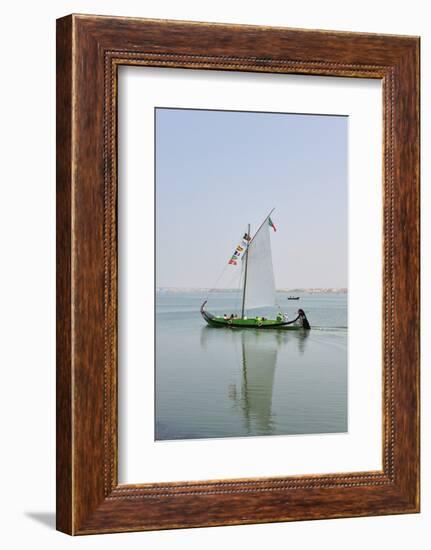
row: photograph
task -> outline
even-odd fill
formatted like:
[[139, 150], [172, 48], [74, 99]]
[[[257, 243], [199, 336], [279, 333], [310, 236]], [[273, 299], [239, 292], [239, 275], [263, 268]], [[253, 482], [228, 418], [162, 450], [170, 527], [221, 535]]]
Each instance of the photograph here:
[[3, 84], [0, 88], [3, 138], [1, 215], [2, 253], [2, 454], [1, 540], [3, 549], [92, 550], [214, 550], [292, 547], [302, 550], [362, 550], [383, 545], [390, 550], [430, 548], [431, 492], [429, 428], [431, 413], [431, 284], [431, 174], [426, 153], [431, 147], [431, 29], [428, 4], [418, 0], [347, 3], [340, 0], [297, 2], [133, 0], [58, 0], [54, 2], [10, 2], [3, 4]]
[[155, 107], [155, 441], [235, 437], [346, 433], [348, 424], [348, 116], [319, 113], [258, 112]]

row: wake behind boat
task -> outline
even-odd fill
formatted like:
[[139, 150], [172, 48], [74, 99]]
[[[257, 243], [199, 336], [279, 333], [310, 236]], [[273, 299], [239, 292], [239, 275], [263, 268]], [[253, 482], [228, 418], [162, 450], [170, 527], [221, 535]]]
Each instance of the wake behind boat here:
[[212, 327], [217, 327], [266, 329], [287, 329], [292, 330], [311, 329], [305, 313], [302, 309], [298, 309], [297, 316], [292, 320], [288, 320], [285, 315], [280, 311], [275, 319], [250, 315], [250, 310], [257, 308], [270, 307], [277, 307], [274, 275], [272, 262], [271, 243], [269, 229], [277, 230], [270, 217], [274, 209], [273, 209], [258, 229], [253, 237], [250, 236], [250, 224], [247, 231], [244, 235], [241, 244], [237, 246], [234, 253], [228, 263], [230, 266], [237, 267], [239, 262], [241, 267], [241, 284], [242, 302], [240, 315], [231, 314], [222, 316], [213, 314], [205, 310], [208, 299], [201, 304], [200, 312], [204, 320]]

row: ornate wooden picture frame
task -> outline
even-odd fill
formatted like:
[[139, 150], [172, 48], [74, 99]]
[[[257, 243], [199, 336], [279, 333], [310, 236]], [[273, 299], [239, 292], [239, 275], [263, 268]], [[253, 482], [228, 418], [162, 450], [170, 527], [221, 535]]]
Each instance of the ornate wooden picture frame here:
[[[419, 512], [419, 37], [368, 34], [77, 15], [71, 15], [57, 20], [57, 529], [69, 534], [80, 534], [223, 525]], [[117, 70], [120, 65], [182, 68], [381, 79], [383, 87], [383, 233], [383, 438], [382, 442], [383, 470], [377, 471], [267, 478], [128, 485], [118, 484], [117, 391]]]

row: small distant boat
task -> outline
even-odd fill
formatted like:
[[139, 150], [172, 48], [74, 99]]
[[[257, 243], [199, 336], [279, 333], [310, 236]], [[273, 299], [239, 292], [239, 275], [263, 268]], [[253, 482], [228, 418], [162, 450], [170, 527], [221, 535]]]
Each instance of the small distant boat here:
[[291, 300], [298, 300], [301, 298], [299, 297], [290, 296], [286, 299]]
[[200, 308], [200, 312], [204, 320], [212, 327], [246, 328], [261, 329], [287, 329], [291, 330], [310, 329], [310, 325], [304, 311], [299, 309], [294, 319], [288, 320], [284, 314], [280, 312], [275, 319], [251, 315], [249, 310], [256, 308], [276, 307], [276, 296], [269, 229], [277, 230], [270, 217], [274, 209], [268, 215], [252, 238], [250, 234], [250, 224], [241, 242], [236, 249], [228, 263], [236, 267], [240, 262], [241, 270], [242, 303], [240, 316], [232, 314], [220, 316], [206, 311], [207, 299], [203, 302]]

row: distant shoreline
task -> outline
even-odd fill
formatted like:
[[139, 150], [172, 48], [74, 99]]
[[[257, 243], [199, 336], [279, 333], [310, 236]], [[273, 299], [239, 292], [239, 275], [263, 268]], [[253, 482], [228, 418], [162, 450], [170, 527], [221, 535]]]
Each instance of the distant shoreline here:
[[[275, 290], [280, 293], [293, 294], [347, 294], [348, 290], [347, 288], [298, 288], [286, 289], [283, 288]], [[217, 293], [238, 292], [238, 289], [219, 289], [197, 288], [189, 287], [191, 288], [175, 287], [156, 287], [156, 293], [206, 293], [210, 291]]]

